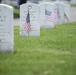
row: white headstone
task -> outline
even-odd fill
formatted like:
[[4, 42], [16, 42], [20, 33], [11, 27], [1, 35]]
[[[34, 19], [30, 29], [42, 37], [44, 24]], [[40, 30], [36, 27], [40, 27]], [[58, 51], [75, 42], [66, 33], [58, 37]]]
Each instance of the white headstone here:
[[39, 12], [39, 6], [37, 4], [31, 3], [28, 3], [20, 5], [20, 35], [23, 36], [40, 36], [40, 29], [39, 18], [40, 20], [39, 15], [40, 17]]
[[55, 10], [57, 14], [58, 19], [57, 17], [57, 23], [62, 24], [66, 22], [69, 22], [70, 14], [69, 16], [70, 10], [70, 6], [67, 4], [62, 3], [64, 2], [57, 2], [53, 3], [55, 4]]
[[61, 24], [64, 23], [64, 3], [60, 2], [55, 2], [55, 11], [57, 12], [58, 18], [57, 23]]
[[54, 8], [54, 4], [52, 3], [47, 2], [44, 2], [39, 4], [40, 6], [40, 18], [41, 28], [45, 28], [46, 29], [50, 28], [54, 28], [54, 21], [55, 17]]
[[14, 46], [14, 37], [13, 24], [13, 7], [9, 6], [10, 5], [0, 4], [0, 52], [4, 52], [8, 51], [13, 52]]
[[65, 22], [69, 22], [70, 20], [70, 5], [68, 4], [64, 4], [64, 20]]

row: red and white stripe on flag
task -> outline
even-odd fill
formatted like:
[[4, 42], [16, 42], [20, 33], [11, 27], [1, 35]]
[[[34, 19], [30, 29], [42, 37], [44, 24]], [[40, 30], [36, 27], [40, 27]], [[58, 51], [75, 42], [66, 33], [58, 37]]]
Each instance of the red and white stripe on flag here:
[[30, 22], [26, 23], [28, 22], [25, 22], [24, 26], [26, 33], [29, 33], [31, 31], [31, 27]]

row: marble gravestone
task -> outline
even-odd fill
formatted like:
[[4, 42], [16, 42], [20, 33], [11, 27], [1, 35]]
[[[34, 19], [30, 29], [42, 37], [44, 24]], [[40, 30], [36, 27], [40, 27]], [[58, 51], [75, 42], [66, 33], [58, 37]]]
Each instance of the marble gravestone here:
[[39, 12], [39, 6], [37, 4], [31, 3], [28, 3], [20, 5], [20, 35], [23, 36], [40, 36], [40, 29], [39, 18], [40, 20], [39, 15], [40, 17]]
[[64, 4], [64, 22], [69, 22], [70, 20], [70, 5], [68, 4]]
[[58, 16], [57, 21], [56, 23], [61, 24], [66, 23], [64, 22], [69, 22], [70, 14], [70, 5], [66, 4], [65, 4], [62, 2], [57, 2], [53, 3], [55, 4], [55, 11], [57, 14], [57, 18]]
[[39, 4], [40, 8], [40, 18], [41, 28], [47, 29], [50, 28], [54, 28], [54, 24], [56, 13], [54, 11], [54, 7], [55, 7], [53, 3], [45, 2]]
[[57, 23], [59, 24], [63, 24], [64, 22], [64, 3], [60, 2], [56, 2], [54, 3], [55, 5], [55, 11], [57, 12], [58, 18]]
[[10, 51], [8, 52], [13, 52], [14, 48], [14, 30], [13, 27], [14, 29], [13, 24], [13, 7], [9, 6], [10, 5], [0, 4], [0, 52], [5, 52]]

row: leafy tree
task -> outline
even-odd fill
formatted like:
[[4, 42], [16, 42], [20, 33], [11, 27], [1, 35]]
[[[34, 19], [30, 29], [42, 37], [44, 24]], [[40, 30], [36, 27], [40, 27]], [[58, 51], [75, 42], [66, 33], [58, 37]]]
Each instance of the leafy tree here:
[[0, 4], [1, 2], [1, 0], [0, 0]]
[[19, 0], [19, 5], [20, 5], [27, 2], [27, 0]]

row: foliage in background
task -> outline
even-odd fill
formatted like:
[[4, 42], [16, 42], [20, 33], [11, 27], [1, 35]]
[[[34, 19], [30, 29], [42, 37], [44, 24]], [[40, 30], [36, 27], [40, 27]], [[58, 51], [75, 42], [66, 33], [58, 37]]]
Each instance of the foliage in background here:
[[71, 4], [72, 7], [76, 7], [76, 4]]
[[1, 2], [3, 0], [0, 0], [0, 4]]
[[20, 13], [19, 8], [14, 7], [14, 18], [19, 18]]

